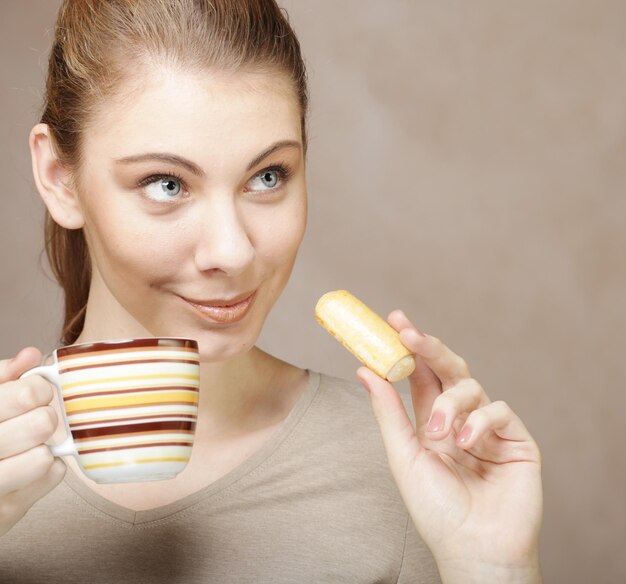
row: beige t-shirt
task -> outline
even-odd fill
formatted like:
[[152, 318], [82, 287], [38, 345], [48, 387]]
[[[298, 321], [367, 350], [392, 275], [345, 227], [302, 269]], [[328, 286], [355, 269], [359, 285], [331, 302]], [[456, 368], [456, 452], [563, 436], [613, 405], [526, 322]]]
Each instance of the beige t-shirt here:
[[31, 508], [24, 518], [0, 539], [0, 582], [8, 584], [233, 583], [361, 583], [436, 584], [441, 582], [432, 555], [415, 530], [389, 471], [382, 440], [367, 394], [360, 384], [310, 371], [307, 388], [281, 426], [259, 450], [238, 467], [206, 487], [169, 505], [137, 512], [100, 497], [69, 469], [63, 482]]

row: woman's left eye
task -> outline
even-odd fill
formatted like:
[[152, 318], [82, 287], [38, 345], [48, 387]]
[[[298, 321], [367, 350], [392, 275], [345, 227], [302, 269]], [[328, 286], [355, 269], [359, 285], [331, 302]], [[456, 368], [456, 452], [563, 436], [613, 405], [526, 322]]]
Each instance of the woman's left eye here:
[[179, 200], [184, 191], [182, 178], [174, 175], [152, 175], [142, 180], [137, 186], [143, 189], [148, 199], [158, 202], [166, 202]]
[[248, 185], [250, 185], [249, 190], [254, 191], [267, 191], [276, 189], [283, 184], [282, 183], [288, 179], [290, 172], [285, 166], [277, 166], [275, 167], [267, 168], [255, 176], [249, 181]]

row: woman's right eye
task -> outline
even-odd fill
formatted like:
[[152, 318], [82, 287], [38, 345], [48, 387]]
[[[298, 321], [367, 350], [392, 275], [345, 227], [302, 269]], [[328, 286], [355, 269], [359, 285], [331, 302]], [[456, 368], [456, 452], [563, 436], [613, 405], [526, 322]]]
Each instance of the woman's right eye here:
[[143, 189], [146, 197], [153, 201], [166, 203], [180, 200], [184, 191], [182, 178], [174, 175], [152, 175], [142, 180], [137, 186]]

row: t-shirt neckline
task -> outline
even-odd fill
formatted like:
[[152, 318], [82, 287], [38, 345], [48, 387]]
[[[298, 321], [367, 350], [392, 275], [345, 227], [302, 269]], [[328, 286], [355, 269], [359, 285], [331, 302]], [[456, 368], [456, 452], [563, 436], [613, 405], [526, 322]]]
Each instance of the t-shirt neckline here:
[[108, 516], [123, 522], [135, 525], [159, 521], [179, 512], [201, 501], [214, 496], [243, 478], [273, 455], [282, 443], [298, 424], [316, 395], [320, 385], [321, 374], [305, 368], [308, 374], [307, 386], [292, 409], [282, 423], [261, 448], [242, 463], [226, 474], [207, 486], [176, 501], [156, 508], [138, 511], [119, 505], [107, 499], [94, 491], [68, 466], [63, 482], [76, 493], [84, 502]]

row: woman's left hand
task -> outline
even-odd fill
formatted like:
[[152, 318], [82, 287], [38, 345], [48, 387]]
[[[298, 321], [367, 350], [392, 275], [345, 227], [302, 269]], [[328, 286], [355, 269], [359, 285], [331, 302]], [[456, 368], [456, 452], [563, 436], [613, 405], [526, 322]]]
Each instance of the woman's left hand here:
[[379, 424], [393, 476], [418, 532], [432, 551], [444, 582], [541, 582], [538, 560], [538, 541], [542, 518], [541, 457], [536, 443], [518, 416], [502, 401], [491, 402], [484, 390], [471, 375], [465, 362], [436, 338], [419, 332], [399, 309], [389, 315], [388, 322], [397, 330], [404, 345], [415, 354], [416, 368], [409, 378], [416, 428], [412, 425], [399, 395], [392, 385], [365, 367], [358, 368], [357, 376], [370, 393], [374, 413]]

